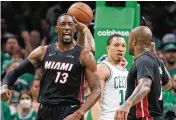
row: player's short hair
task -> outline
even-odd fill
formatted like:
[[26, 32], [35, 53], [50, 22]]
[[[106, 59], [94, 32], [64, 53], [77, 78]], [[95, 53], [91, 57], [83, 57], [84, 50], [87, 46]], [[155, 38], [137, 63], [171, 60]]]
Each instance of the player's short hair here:
[[116, 37], [122, 37], [122, 38], [124, 37], [119, 34], [114, 34], [110, 36], [107, 41], [107, 46], [111, 44], [113, 38]]
[[70, 14], [68, 13], [64, 13], [60, 15], [57, 19], [57, 22], [62, 16], [66, 16], [67, 15], [73, 18], [74, 17]]

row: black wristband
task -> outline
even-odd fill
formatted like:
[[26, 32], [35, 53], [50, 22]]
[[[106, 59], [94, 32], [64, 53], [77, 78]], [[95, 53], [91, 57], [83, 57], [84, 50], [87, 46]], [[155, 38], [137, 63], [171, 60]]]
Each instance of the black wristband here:
[[14, 69], [12, 71], [8, 72], [6, 76], [4, 77], [3, 84], [7, 84], [8, 86], [12, 86], [16, 81], [18, 77], [24, 74], [24, 73], [31, 72], [34, 70], [34, 65], [27, 59], [26, 58], [23, 62]]

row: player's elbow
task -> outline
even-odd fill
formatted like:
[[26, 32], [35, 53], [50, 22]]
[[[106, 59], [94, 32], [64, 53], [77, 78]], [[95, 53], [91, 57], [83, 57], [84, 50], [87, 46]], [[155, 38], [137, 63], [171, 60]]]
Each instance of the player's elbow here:
[[151, 88], [152, 87], [148, 84], [144, 84], [140, 87], [142, 88], [141, 91], [142, 89], [142, 94], [145, 95], [146, 95], [150, 92]]
[[172, 83], [170, 79], [169, 81], [166, 85], [165, 84], [162, 88], [167, 91], [171, 89], [172, 87]]
[[150, 86], [146, 85], [144, 85], [143, 89], [143, 93], [146, 95], [150, 92], [151, 88]]
[[142, 91], [143, 96], [144, 95], [147, 95], [150, 91], [151, 90], [152, 80], [148, 78], [144, 78], [140, 80], [140, 85], [139, 85]]
[[147, 82], [143, 83], [143, 85], [141, 87], [143, 91], [142, 93], [143, 95], [147, 95], [150, 91], [151, 87], [151, 83], [150, 82]]

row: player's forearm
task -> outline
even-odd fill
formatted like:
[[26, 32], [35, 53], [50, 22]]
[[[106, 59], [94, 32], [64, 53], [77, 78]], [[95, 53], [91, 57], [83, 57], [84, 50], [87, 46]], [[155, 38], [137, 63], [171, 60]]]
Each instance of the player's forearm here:
[[135, 89], [131, 96], [126, 100], [125, 104], [129, 105], [131, 107], [135, 105], [141, 101], [150, 91], [150, 87], [146, 85], [140, 84], [135, 88]]
[[91, 108], [91, 112], [92, 120], [100, 120], [101, 116], [101, 105], [99, 101], [97, 101], [95, 105]]
[[89, 29], [90, 28], [86, 28], [81, 32], [79, 33], [78, 40], [77, 39], [78, 44], [85, 48], [89, 49], [94, 55], [95, 53], [95, 42], [93, 37]]
[[84, 115], [94, 104], [98, 101], [100, 97], [100, 92], [101, 94], [100, 89], [99, 87], [96, 87], [92, 89], [94, 90], [91, 91], [91, 93], [85, 102], [81, 107], [79, 107], [81, 108], [76, 111], [82, 115]]
[[3, 85], [11, 86], [16, 82], [17, 78], [25, 73], [30, 72], [34, 69], [34, 67], [31, 62], [27, 59], [25, 59], [22, 63], [13, 70], [7, 73], [8, 74], [4, 77], [3, 81]]
[[162, 85], [163, 90], [167, 91], [173, 89], [174, 89], [172, 83], [172, 81], [170, 79], [167, 84], [163, 86]]
[[79, 32], [78, 35], [77, 42], [80, 46], [85, 47], [85, 36], [83, 32]]

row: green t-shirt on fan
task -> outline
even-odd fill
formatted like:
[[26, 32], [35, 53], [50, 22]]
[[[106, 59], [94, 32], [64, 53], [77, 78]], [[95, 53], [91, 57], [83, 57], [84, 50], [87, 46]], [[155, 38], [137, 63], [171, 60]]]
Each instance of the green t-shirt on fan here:
[[175, 113], [176, 115], [176, 93], [173, 93], [173, 91], [163, 91], [163, 109], [164, 111], [163, 112], [165, 116], [167, 112], [170, 111]]
[[35, 120], [37, 115], [37, 112], [33, 110], [31, 110], [31, 111], [28, 115], [24, 116], [22, 116], [18, 113], [14, 114], [12, 117], [13, 119], [11, 120]]

